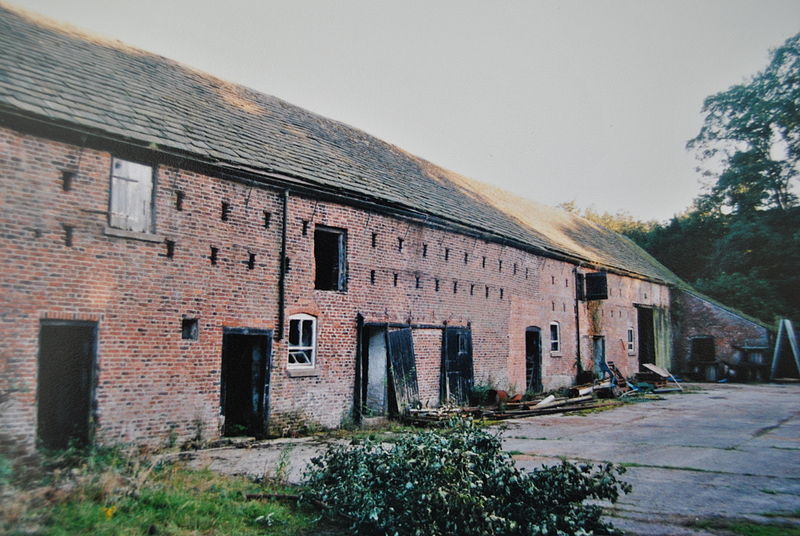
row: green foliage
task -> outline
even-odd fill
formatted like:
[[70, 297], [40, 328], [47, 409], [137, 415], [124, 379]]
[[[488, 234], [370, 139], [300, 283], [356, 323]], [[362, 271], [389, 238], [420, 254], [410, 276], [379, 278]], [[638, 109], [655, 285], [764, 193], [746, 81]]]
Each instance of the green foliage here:
[[787, 209], [797, 204], [796, 186], [800, 161], [800, 114], [797, 106], [800, 101], [800, 34], [796, 34], [773, 52], [769, 65], [745, 83], [733, 86], [706, 99], [702, 110], [705, 115], [704, 124], [699, 134], [687, 144], [705, 164], [704, 174], [716, 180], [702, 200], [707, 207], [723, 212], [727, 209], [741, 214], [767, 208]]
[[449, 429], [424, 431], [405, 435], [389, 446], [370, 440], [353, 441], [350, 445], [335, 445], [320, 457], [314, 459], [306, 477], [305, 500], [323, 502], [332, 511], [351, 520], [352, 534], [441, 535], [481, 535], [492, 534], [515, 535], [620, 534], [601, 520], [602, 508], [596, 504], [586, 504], [587, 500], [617, 501], [620, 493], [630, 492], [630, 486], [616, 478], [625, 470], [609, 464], [595, 468], [588, 465], [578, 466], [568, 463], [524, 473], [517, 469], [510, 455], [502, 450], [500, 438], [476, 427], [473, 422], [454, 420]]

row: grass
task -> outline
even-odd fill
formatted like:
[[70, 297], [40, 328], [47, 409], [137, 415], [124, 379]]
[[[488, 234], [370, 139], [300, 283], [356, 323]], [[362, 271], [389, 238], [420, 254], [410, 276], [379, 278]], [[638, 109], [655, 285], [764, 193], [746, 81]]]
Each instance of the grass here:
[[774, 523], [760, 523], [749, 520], [716, 518], [714, 519], [702, 519], [694, 521], [690, 524], [691, 527], [705, 530], [724, 531], [725, 534], [732, 534], [738, 536], [800, 536], [800, 526]]
[[154, 466], [144, 461], [126, 465], [84, 462], [81, 466], [62, 469], [45, 469], [34, 481], [4, 485], [0, 491], [3, 498], [0, 508], [0, 534], [56, 536], [91, 534], [100, 536], [155, 535], [185, 536], [194, 535], [270, 535], [343, 534], [338, 528], [320, 522], [321, 515], [315, 509], [298, 506], [295, 501], [278, 499], [250, 500], [246, 495], [268, 493], [291, 494], [297, 491], [275, 483], [260, 484], [242, 477], [223, 476], [207, 470], [191, 470], [180, 464]]

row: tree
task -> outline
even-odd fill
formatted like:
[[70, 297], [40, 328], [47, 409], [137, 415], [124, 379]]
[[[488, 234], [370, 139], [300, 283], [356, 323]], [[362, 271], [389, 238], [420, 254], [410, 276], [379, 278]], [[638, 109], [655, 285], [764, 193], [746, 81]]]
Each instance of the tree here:
[[699, 199], [699, 204], [721, 212], [728, 211], [741, 214], [772, 208], [786, 210], [797, 204], [796, 186], [800, 161], [800, 33], [772, 51], [769, 65], [746, 82], [711, 96], [705, 100], [702, 111], [705, 115], [704, 123], [698, 135], [686, 144], [689, 149], [697, 151], [699, 160], [707, 167], [701, 170], [705, 175], [717, 179], [706, 194]]

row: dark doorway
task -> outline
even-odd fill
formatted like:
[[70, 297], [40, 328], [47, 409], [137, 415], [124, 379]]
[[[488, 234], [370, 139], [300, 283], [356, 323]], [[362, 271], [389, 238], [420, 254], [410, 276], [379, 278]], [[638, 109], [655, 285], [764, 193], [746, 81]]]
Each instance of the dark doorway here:
[[608, 370], [608, 366], [606, 363], [606, 359], [605, 336], [593, 336], [593, 350], [594, 372], [597, 378], [603, 378]]
[[225, 418], [223, 436], [237, 436], [246, 435], [260, 438], [266, 436], [268, 428], [269, 390], [271, 343], [271, 332], [266, 330], [236, 329], [225, 329], [223, 337], [221, 395], [221, 410]]
[[527, 327], [525, 335], [526, 392], [534, 393], [538, 393], [543, 390], [542, 381], [542, 364], [541, 341], [541, 330], [537, 327]]
[[72, 444], [87, 445], [91, 438], [94, 395], [94, 368], [96, 349], [97, 325], [93, 322], [41, 321], [39, 347], [37, 428], [39, 441], [44, 448], [63, 449]]
[[470, 328], [460, 327], [447, 327], [444, 331], [443, 338], [442, 383], [441, 393], [442, 403], [468, 404], [473, 385], [473, 366], [471, 332]]
[[646, 363], [655, 364], [655, 350], [654, 327], [653, 309], [645, 307], [637, 307], [637, 317], [639, 344], [639, 363], [642, 364]]

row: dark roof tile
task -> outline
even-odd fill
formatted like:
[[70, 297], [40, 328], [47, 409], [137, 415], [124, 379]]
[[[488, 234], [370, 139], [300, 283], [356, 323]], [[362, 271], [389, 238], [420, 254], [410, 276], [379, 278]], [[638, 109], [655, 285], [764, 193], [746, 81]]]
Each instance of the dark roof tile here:
[[5, 107], [166, 147], [179, 149], [235, 167], [286, 173], [306, 181], [310, 186], [323, 185], [361, 197], [368, 197], [489, 233], [501, 240], [511, 240], [556, 253], [666, 281], [681, 283], [674, 275], [630, 241], [581, 218], [525, 200], [434, 165], [352, 127], [315, 114], [281, 100], [192, 69], [165, 58], [47, 21], [34, 15], [0, 6], [0, 103]]

